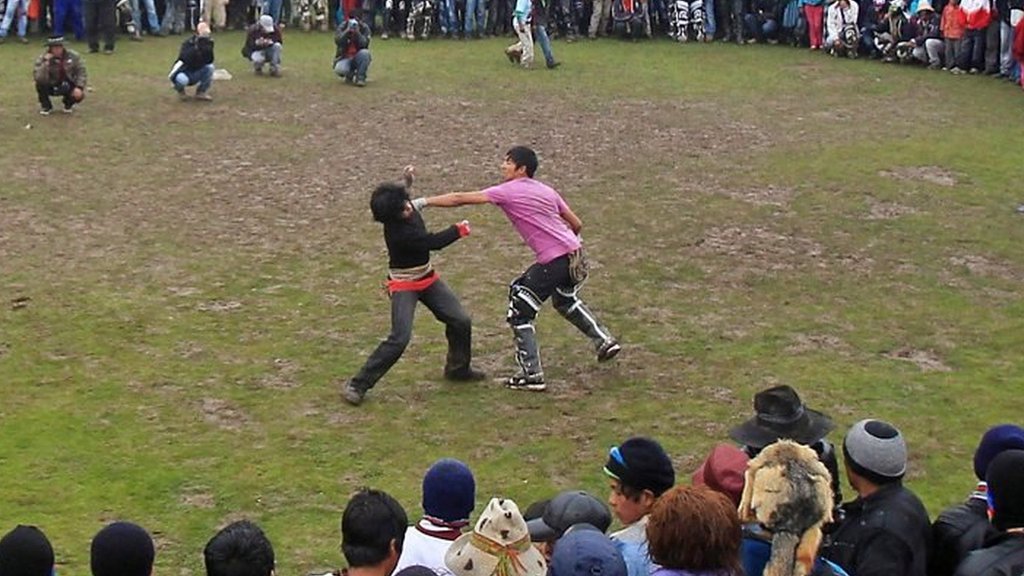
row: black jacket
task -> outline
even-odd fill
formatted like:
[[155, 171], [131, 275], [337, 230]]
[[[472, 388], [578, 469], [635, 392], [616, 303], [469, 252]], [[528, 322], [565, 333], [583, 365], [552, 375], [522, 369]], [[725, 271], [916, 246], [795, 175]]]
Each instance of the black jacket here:
[[364, 49], [368, 49], [370, 42], [370, 29], [366, 24], [360, 22], [358, 27], [354, 30], [350, 30], [347, 25], [347, 21], [337, 28], [335, 35], [336, 52], [335, 61], [336, 62], [353, 55], [359, 50]]
[[956, 576], [1018, 576], [1024, 572], [1024, 534], [1016, 533], [1005, 534], [1001, 533], [987, 541], [985, 547], [970, 553], [957, 569]]
[[457, 227], [453, 225], [437, 233], [431, 233], [427, 231], [425, 224], [419, 212], [414, 210], [409, 218], [402, 220], [391, 221], [384, 224], [384, 235], [389, 254], [389, 267], [394, 268], [411, 268], [428, 264], [431, 250], [439, 250], [451, 244], [460, 238]]
[[183, 63], [183, 67], [188, 70], [197, 70], [214, 62], [214, 42], [209, 36], [192, 36], [183, 42], [180, 49], [178, 59]]
[[929, 576], [953, 576], [959, 564], [969, 553], [982, 547], [987, 539], [997, 534], [996, 530], [990, 523], [987, 516], [987, 503], [983, 498], [971, 497], [965, 502], [942, 511], [936, 519], [932, 527], [932, 554], [929, 559]]
[[857, 576], [925, 576], [930, 538], [930, 524], [926, 510], [916, 495], [897, 482], [883, 486], [873, 494], [865, 498], [859, 498], [841, 507], [845, 517], [834, 526], [821, 546], [821, 556], [841, 566], [848, 572]]

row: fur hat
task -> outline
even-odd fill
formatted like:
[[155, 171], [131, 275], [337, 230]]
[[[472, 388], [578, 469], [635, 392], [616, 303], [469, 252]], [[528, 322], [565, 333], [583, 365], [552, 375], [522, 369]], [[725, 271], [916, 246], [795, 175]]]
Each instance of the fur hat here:
[[692, 477], [692, 485], [697, 486], [705, 486], [712, 490], [727, 495], [737, 507], [741, 500], [744, 484], [744, 478], [749, 458], [746, 453], [735, 446], [723, 443], [715, 446], [709, 455]]
[[585, 530], [573, 528], [556, 542], [551, 556], [549, 576], [627, 576], [627, 568], [622, 556], [617, 547], [605, 534], [596, 530]]
[[754, 397], [755, 416], [730, 430], [729, 434], [732, 439], [741, 444], [759, 449], [781, 439], [789, 439], [805, 445], [810, 445], [824, 438], [835, 426], [828, 416], [806, 407], [794, 389], [786, 385], [782, 385], [758, 392]]
[[854, 471], [861, 475], [864, 470], [883, 479], [901, 479], [905, 473], [907, 466], [907, 448], [903, 437], [899, 430], [887, 422], [867, 419], [855, 423], [847, 433], [844, 443], [844, 452]]
[[750, 461], [745, 476], [745, 483], [739, 511], [740, 520], [746, 522], [757, 521], [772, 533], [772, 553], [764, 572], [765, 576], [805, 576], [810, 573], [822, 536], [821, 526], [832, 520], [832, 505], [831, 476], [812, 448], [787, 440], [781, 440], [764, 449]]
[[577, 490], [570, 490], [561, 493], [547, 503], [541, 516], [527, 522], [531, 539], [535, 542], [549, 542], [559, 539], [569, 527], [582, 523], [592, 525], [603, 533], [608, 529], [611, 523], [611, 515], [605, 503], [585, 491]]
[[980, 481], [985, 479], [988, 467], [993, 459], [1001, 452], [1010, 449], [1024, 450], [1024, 429], [1016, 425], [1010, 424], [1001, 424], [993, 427], [986, 431], [979, 443], [974, 455], [974, 471], [976, 476]]
[[54, 564], [54, 552], [50, 543], [44, 533], [35, 526], [19, 525], [0, 539], [0, 576], [51, 576]]
[[140, 526], [127, 522], [115, 522], [100, 530], [91, 541], [91, 570], [93, 576], [151, 576], [155, 555], [155, 549], [150, 535]]
[[987, 493], [992, 513], [992, 524], [1001, 531], [1013, 528], [1024, 528], [1024, 450], [1007, 450], [1002, 452], [993, 459], [986, 474], [986, 481], [988, 485]]
[[436, 461], [429, 469], [422, 480], [422, 503], [425, 515], [445, 523], [455, 523], [468, 524], [469, 517], [475, 506], [475, 479], [469, 467], [461, 461], [449, 458]]
[[675, 474], [672, 462], [660, 444], [652, 439], [643, 437], [635, 437], [627, 440], [619, 446], [611, 448], [604, 472], [613, 478], [617, 479], [625, 485], [640, 490], [650, 490], [655, 496], [659, 496], [675, 484]]
[[508, 499], [492, 498], [476, 523], [472, 532], [464, 534], [452, 543], [445, 555], [445, 565], [456, 576], [546, 576], [547, 566], [542, 555], [531, 543], [526, 523], [515, 503]]

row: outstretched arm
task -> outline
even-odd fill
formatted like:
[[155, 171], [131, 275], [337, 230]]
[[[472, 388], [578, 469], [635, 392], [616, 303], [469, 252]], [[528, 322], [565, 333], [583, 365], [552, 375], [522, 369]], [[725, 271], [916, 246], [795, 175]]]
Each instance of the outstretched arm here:
[[483, 192], [465, 192], [463, 193], [451, 193], [435, 196], [425, 198], [427, 206], [446, 207], [455, 207], [464, 205], [489, 203], [488, 196]]

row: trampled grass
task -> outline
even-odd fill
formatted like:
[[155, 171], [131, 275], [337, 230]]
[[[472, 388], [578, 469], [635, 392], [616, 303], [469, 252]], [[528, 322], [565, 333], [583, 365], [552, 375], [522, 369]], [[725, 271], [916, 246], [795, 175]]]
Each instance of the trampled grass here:
[[[564, 67], [523, 73], [504, 61], [501, 41], [407, 43], [375, 40], [371, 85], [362, 91], [343, 85], [329, 73], [333, 48], [328, 35], [288, 33], [283, 79], [254, 78], [239, 55], [240, 33], [217, 36], [218, 63], [236, 78], [215, 85], [212, 105], [177, 102], [164, 75], [178, 51], [175, 38], [120, 45], [114, 57], [86, 57], [94, 90], [73, 117], [38, 117], [28, 72], [40, 46], [4, 45], [0, 54], [0, 409], [0, 530], [19, 522], [40, 524], [53, 540], [63, 574], [88, 573], [88, 540], [107, 519], [131, 519], [158, 533], [158, 574], [201, 574], [201, 547], [221, 523], [244, 516], [262, 523], [277, 547], [280, 575], [339, 565], [337, 523], [347, 495], [362, 484], [387, 489], [416, 517], [421, 473], [438, 456], [459, 456], [477, 471], [479, 503], [499, 493], [526, 504], [569, 486], [605, 493], [601, 469], [608, 446], [634, 434], [652, 434], [666, 445], [684, 482], [710, 447], [750, 414], [757, 389], [786, 382], [837, 422], [836, 443], [849, 424], [868, 416], [891, 420], [907, 434], [913, 461], [908, 482], [934, 511], [965, 496], [972, 483], [969, 460], [979, 436], [990, 424], [1020, 420], [1024, 261], [1018, 184], [1022, 94], [1003, 83], [859, 61], [840, 61], [788, 48], [605, 42], [554, 45]], [[514, 394], [494, 382], [459, 387], [442, 381], [443, 331], [421, 310], [410, 349], [358, 410], [343, 405], [336, 392], [388, 330], [387, 304], [379, 287], [386, 261], [379, 228], [368, 217], [367, 193], [409, 163], [419, 166], [418, 194], [477, 189], [495, 181], [502, 152], [515, 143], [532, 144], [542, 154], [540, 177], [558, 186], [583, 220], [594, 269], [585, 297], [626, 346], [616, 363], [598, 366], [586, 343], [548, 307], [538, 324], [551, 391], [544, 395]], [[436, 256], [435, 263], [472, 313], [478, 362], [497, 377], [512, 369], [510, 338], [504, 323], [505, 287], [530, 257], [499, 212], [481, 207], [425, 214], [432, 228], [469, 217], [475, 233]]]

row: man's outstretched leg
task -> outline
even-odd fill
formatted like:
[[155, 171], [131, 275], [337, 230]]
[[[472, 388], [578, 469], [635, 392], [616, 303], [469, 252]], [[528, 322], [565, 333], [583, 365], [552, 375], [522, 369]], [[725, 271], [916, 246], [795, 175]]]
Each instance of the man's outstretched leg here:
[[602, 362], [614, 358], [622, 348], [608, 330], [601, 324], [597, 318], [578, 297], [579, 285], [571, 287], [557, 288], [552, 298], [555, 309], [566, 319], [590, 339], [594, 344], [597, 354], [597, 359]]
[[392, 327], [389, 336], [378, 345], [357, 375], [344, 385], [342, 392], [343, 399], [350, 404], [355, 405], [361, 404], [365, 395], [398, 360], [410, 342], [416, 303], [420, 300], [417, 292], [405, 291], [391, 294], [391, 315]]

